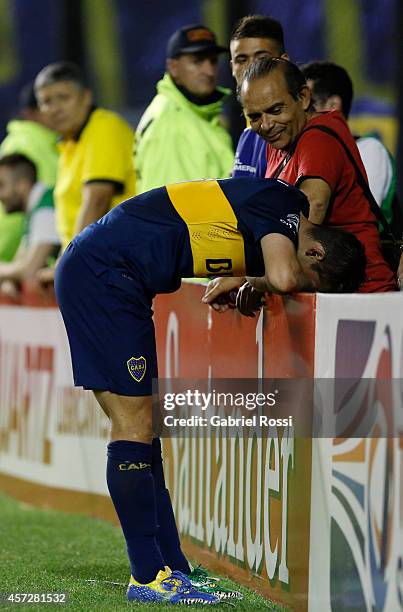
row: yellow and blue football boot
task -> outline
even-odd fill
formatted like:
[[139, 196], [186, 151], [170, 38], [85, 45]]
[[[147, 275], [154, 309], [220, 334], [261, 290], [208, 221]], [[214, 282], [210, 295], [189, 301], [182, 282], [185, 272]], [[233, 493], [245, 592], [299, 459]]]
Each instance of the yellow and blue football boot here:
[[146, 603], [155, 603], [187, 605], [212, 605], [220, 603], [220, 598], [213, 594], [196, 590], [192, 585], [188, 577], [178, 571], [172, 572], [169, 567], [165, 567], [165, 570], [160, 570], [154, 581], [147, 584], [143, 584], [139, 583], [131, 576], [127, 591], [127, 599], [130, 601], [136, 601]]

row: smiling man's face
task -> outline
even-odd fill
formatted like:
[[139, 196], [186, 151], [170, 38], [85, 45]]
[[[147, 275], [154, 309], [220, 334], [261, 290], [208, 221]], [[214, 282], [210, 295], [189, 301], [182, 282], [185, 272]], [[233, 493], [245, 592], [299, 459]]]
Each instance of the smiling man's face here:
[[241, 101], [246, 115], [250, 121], [251, 128], [276, 149], [287, 150], [297, 137], [305, 125], [310, 104], [310, 92], [306, 86], [302, 87], [296, 99], [289, 93], [285, 77], [281, 69], [274, 69], [266, 76], [250, 81], [244, 81], [241, 90]]

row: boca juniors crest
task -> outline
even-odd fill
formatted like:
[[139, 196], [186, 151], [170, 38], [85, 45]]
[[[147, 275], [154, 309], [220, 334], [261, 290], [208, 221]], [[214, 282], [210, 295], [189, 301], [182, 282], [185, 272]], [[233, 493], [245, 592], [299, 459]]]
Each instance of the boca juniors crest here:
[[137, 357], [139, 358], [132, 357], [127, 361], [127, 365], [129, 373], [136, 382], [140, 382], [143, 378], [145, 374], [146, 370], [146, 360], [143, 356]]

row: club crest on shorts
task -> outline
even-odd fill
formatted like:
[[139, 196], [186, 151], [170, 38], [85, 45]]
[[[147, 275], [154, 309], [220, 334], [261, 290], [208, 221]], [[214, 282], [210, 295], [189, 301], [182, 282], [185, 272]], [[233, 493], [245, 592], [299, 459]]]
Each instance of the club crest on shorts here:
[[146, 370], [146, 360], [143, 356], [137, 357], [139, 358], [132, 357], [127, 361], [127, 365], [129, 373], [136, 382], [140, 382], [143, 378], [145, 374]]

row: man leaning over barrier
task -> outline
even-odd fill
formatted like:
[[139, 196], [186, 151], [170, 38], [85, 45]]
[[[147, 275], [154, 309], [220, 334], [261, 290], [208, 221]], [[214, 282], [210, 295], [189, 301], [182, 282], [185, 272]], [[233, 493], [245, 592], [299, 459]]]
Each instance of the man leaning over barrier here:
[[229, 275], [208, 289], [203, 301], [214, 305], [220, 295], [244, 283], [246, 273], [258, 289], [281, 293], [296, 291], [354, 291], [364, 279], [365, 259], [362, 244], [351, 234], [328, 228], [317, 228], [306, 220], [309, 209], [307, 197], [298, 189], [276, 180], [242, 178], [179, 183], [153, 190], [126, 201], [75, 237], [64, 253], [56, 270], [56, 294], [66, 327], [71, 351], [75, 384], [92, 390], [111, 423], [111, 441], [108, 446], [107, 483], [126, 541], [132, 574], [127, 593], [129, 600], [191, 604], [196, 602], [217, 603], [222, 592], [207, 576], [203, 581], [193, 572], [182, 552], [169, 494], [165, 487], [160, 440], [154, 436], [152, 418], [152, 381], [158, 377], [152, 306], [154, 295], [179, 290], [182, 278]]
[[267, 178], [279, 178], [299, 187], [307, 196], [310, 206], [309, 218], [313, 223], [339, 227], [354, 234], [364, 245], [367, 259], [366, 282], [360, 289], [361, 293], [393, 291], [397, 289], [393, 273], [382, 256], [377, 220], [358, 179], [357, 168], [366, 182], [366, 174], [354, 139], [342, 114], [337, 111], [319, 113], [313, 108], [310, 91], [302, 73], [296, 65], [284, 59], [276, 58], [263, 58], [251, 64], [245, 72], [241, 88], [241, 101], [246, 115], [250, 120], [251, 128], [267, 141]]

